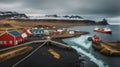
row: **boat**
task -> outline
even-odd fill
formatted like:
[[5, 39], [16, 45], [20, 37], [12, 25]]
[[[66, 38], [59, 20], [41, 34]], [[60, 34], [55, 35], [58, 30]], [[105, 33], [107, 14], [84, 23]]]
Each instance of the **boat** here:
[[94, 32], [98, 32], [105, 33], [112, 34], [112, 30], [111, 29], [107, 27], [103, 28], [100, 28], [96, 27], [95, 29], [94, 27]]

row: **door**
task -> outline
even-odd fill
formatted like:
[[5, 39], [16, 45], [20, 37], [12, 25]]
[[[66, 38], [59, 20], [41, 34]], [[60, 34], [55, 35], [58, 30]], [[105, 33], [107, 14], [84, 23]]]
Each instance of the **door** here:
[[18, 42], [16, 39], [16, 44], [17, 46]]

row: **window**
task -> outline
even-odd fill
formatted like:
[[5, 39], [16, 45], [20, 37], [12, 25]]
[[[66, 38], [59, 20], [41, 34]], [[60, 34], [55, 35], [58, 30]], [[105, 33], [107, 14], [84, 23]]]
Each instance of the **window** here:
[[22, 42], [22, 39], [19, 39], [18, 42]]
[[18, 44], [18, 41], [16, 39], [16, 44]]
[[0, 44], [2, 44], [2, 41], [0, 41]]
[[12, 41], [9, 41], [10, 44], [12, 44]]
[[4, 44], [6, 44], [6, 41], [4, 41]]
[[20, 42], [22, 42], [22, 39], [20, 39]]
[[36, 34], [36, 32], [33, 33]]

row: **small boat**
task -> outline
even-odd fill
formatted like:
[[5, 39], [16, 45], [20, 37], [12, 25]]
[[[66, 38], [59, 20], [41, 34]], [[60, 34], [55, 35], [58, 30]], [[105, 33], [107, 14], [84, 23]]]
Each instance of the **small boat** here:
[[98, 32], [105, 33], [112, 34], [112, 30], [111, 29], [107, 27], [103, 28], [99, 28], [97, 26], [94, 30], [94, 32]]

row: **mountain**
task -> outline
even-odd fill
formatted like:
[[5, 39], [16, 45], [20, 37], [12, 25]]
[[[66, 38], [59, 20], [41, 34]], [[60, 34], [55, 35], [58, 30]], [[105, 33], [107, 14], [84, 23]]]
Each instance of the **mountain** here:
[[45, 15], [45, 17], [61, 17], [56, 14], [52, 15]]
[[80, 19], [84, 19], [80, 16], [76, 15], [72, 15], [70, 16], [66, 15], [62, 17], [69, 18], [73, 18]]
[[25, 14], [16, 12], [8, 11], [0, 11], [0, 19], [23, 19], [28, 18]]

